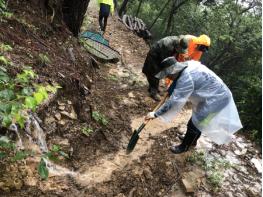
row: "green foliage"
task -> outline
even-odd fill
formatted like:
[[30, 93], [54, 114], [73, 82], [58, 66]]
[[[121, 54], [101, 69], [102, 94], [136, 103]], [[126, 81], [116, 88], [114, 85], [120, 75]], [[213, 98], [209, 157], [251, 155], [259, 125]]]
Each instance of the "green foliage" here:
[[[242, 1], [227, 0], [223, 1], [200, 1], [188, 0], [178, 9], [174, 10], [173, 20], [170, 29], [171, 31], [166, 32], [171, 6], [167, 6], [163, 13], [159, 18], [154, 26], [151, 30], [155, 41], [168, 35], [174, 35], [189, 34], [197, 36], [203, 34], [207, 34], [211, 39], [211, 46], [208, 53], [203, 54], [201, 61], [220, 76], [232, 91], [241, 119], [245, 131], [249, 131], [254, 140], [261, 143], [262, 129], [262, 125], [261, 121], [262, 115], [262, 108], [261, 104], [262, 92], [261, 93], [262, 85], [262, 63], [261, 59], [262, 55], [262, 4], [260, 0], [250, 1], [246, 0]], [[158, 14], [164, 3], [163, 1], [143, 1], [139, 16], [149, 26]], [[139, 1], [134, 1], [128, 4], [128, 14], [135, 15]]]
[[49, 85], [45, 86], [33, 83], [33, 82], [37, 75], [30, 69], [25, 69], [20, 73], [18, 73], [14, 79], [10, 78], [6, 72], [0, 71], [0, 118], [2, 126], [7, 127], [12, 123], [18, 123], [22, 129], [24, 127], [24, 123], [28, 113], [28, 110], [36, 110], [36, 107], [40, 104], [46, 99], [48, 98], [48, 93], [55, 93], [57, 86], [53, 86]]
[[224, 175], [223, 174], [224, 170], [229, 169], [232, 167], [233, 167], [229, 161], [219, 158], [214, 158], [208, 159], [205, 153], [206, 152], [201, 151], [197, 152], [198, 151], [194, 151], [191, 156], [187, 157], [186, 160], [188, 162], [192, 164], [192, 165], [195, 164], [199, 166], [208, 173], [207, 174], [208, 183], [212, 186], [213, 190], [217, 190], [221, 185], [224, 179]]
[[46, 180], [48, 177], [49, 173], [48, 169], [46, 165], [46, 163], [42, 157], [41, 160], [38, 166], [38, 172], [41, 178], [42, 179]]
[[194, 163], [200, 165], [200, 166], [204, 166], [205, 165], [205, 161], [206, 157], [205, 156], [205, 152], [201, 151], [197, 152], [198, 151], [194, 151], [192, 155], [186, 158], [186, 161], [191, 163], [194, 164]]
[[105, 126], [109, 123], [105, 116], [104, 115], [99, 113], [100, 112], [95, 111], [93, 112], [92, 113], [92, 118], [99, 123]]
[[46, 65], [50, 64], [51, 62], [47, 54], [43, 54], [41, 52], [38, 56], [38, 62], [41, 63], [39, 64], [43, 66]]
[[2, 136], [0, 139], [0, 147], [1, 149], [10, 150], [14, 150], [16, 146], [15, 145], [15, 144], [11, 142], [8, 138]]
[[26, 158], [32, 154], [30, 151], [17, 151], [15, 155], [12, 159], [13, 162], [25, 159]]
[[93, 131], [94, 130], [90, 127], [86, 127], [82, 128], [82, 133], [87, 136], [89, 136]]
[[0, 44], [0, 52], [2, 55], [5, 51], [6, 52], [12, 51], [12, 47], [10, 45], [4, 44], [2, 44], [4, 43]]
[[3, 136], [0, 139], [0, 160], [6, 159], [8, 163], [9, 162], [15, 162], [27, 158], [27, 157], [32, 155], [32, 151], [22, 150], [21, 151], [16, 149], [16, 145], [10, 140], [7, 137]]
[[44, 154], [43, 157], [51, 160], [56, 162], [59, 161], [58, 155], [59, 156], [61, 156], [68, 159], [69, 158], [68, 154], [67, 154], [60, 149], [62, 148], [58, 145], [53, 145], [50, 151]]
[[2, 17], [9, 18], [12, 16], [12, 13], [8, 12], [7, 9], [7, 1], [5, 0], [0, 0], [0, 21], [2, 21]]
[[5, 57], [0, 55], [0, 65], [11, 65], [11, 62]]
[[213, 188], [215, 191], [218, 190], [218, 189], [221, 185], [223, 181], [224, 177], [222, 174], [222, 173], [215, 171], [214, 171], [208, 176], [208, 180], [209, 184], [213, 186]]
[[116, 75], [112, 75], [111, 73], [108, 77], [108, 79], [114, 81], [118, 81], [118, 79]]
[[42, 154], [41, 160], [38, 166], [38, 172], [41, 178], [42, 179], [46, 180], [48, 177], [49, 173], [45, 160], [48, 159], [52, 161], [57, 162], [59, 161], [59, 156], [61, 156], [65, 158], [69, 159], [69, 155], [63, 151], [62, 151], [60, 146], [58, 145], [53, 145], [50, 151], [49, 151], [43, 155]]

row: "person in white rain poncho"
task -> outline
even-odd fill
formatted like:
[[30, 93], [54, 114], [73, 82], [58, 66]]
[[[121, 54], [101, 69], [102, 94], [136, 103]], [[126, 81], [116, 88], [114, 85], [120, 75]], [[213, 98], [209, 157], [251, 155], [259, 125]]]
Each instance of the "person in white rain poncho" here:
[[168, 91], [170, 98], [155, 112], [149, 112], [145, 118], [147, 120], [159, 117], [165, 121], [172, 121], [177, 113], [180, 111], [188, 100], [192, 103], [192, 116], [187, 125], [187, 131], [181, 144], [177, 146], [173, 146], [170, 148], [173, 153], [178, 154], [187, 151], [191, 145], [195, 145], [202, 132], [217, 144], [222, 144], [230, 142], [235, 132], [242, 128], [242, 125], [230, 90], [216, 74], [199, 62], [193, 60], [185, 62], [177, 62], [174, 58], [170, 57], [169, 59], [170, 65], [165, 68], [156, 75], [156, 78], [161, 79], [168, 77], [176, 82], [174, 87], [170, 87]]

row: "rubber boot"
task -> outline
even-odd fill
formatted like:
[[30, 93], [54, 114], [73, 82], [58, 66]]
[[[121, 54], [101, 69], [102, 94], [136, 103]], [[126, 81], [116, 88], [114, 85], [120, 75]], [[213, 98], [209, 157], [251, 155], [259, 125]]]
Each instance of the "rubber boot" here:
[[176, 146], [172, 146], [170, 149], [174, 154], [178, 154], [188, 151], [189, 147], [194, 143], [197, 142], [197, 141], [201, 134], [201, 132], [197, 130], [190, 128], [188, 128], [182, 143], [181, 144]]
[[[197, 145], [197, 141], [201, 134], [200, 132], [200, 134], [196, 139], [196, 141], [195, 139], [191, 145], [192, 147], [196, 147]], [[178, 135], [178, 137], [182, 142], [184, 139], [185, 135]]]
[[160, 101], [161, 99], [161, 97], [159, 95], [157, 90], [152, 88], [151, 88], [149, 92], [150, 93], [150, 97], [154, 99], [156, 101]]

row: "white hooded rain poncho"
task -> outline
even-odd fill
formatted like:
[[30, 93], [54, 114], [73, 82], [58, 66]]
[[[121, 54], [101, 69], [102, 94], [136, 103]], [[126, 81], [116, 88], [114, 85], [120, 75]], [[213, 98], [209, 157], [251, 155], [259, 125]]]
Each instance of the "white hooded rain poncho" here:
[[217, 144], [222, 144], [230, 142], [235, 132], [242, 128], [237, 109], [234, 102], [231, 91], [217, 75], [199, 62], [191, 60], [184, 63], [178, 62], [160, 72], [155, 76], [160, 79], [165, 77], [169, 74], [175, 74], [179, 72], [184, 68], [176, 83], [176, 86], [168, 100], [154, 113], [164, 121], [173, 121], [176, 115], [183, 107], [188, 100], [192, 103], [192, 122], [199, 130]]

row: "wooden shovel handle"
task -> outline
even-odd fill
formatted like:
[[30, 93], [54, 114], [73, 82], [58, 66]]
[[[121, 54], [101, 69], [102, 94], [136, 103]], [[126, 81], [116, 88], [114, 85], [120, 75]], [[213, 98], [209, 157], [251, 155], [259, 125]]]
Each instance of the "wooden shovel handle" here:
[[[166, 99], [169, 95], [167, 92], [164, 97], [162, 99], [154, 109], [153, 112], [154, 110], [154, 112], [158, 110], [163, 103], [164, 103]], [[149, 119], [150, 120], [145, 120], [143, 124], [146, 124], [144, 126], [151, 120]]]

